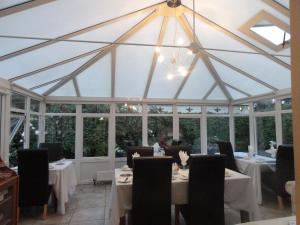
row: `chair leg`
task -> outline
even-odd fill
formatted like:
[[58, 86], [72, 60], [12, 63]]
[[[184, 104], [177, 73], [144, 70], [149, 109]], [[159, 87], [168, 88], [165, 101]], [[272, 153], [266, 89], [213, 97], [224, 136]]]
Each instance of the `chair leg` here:
[[175, 225], [180, 225], [180, 214], [179, 207], [175, 205]]
[[280, 209], [284, 209], [284, 207], [283, 198], [281, 196], [277, 196], [278, 208]]
[[119, 225], [126, 225], [126, 217], [124, 216], [125, 217], [121, 217], [120, 220]]
[[19, 222], [20, 216], [20, 207], [17, 207], [17, 224]]
[[43, 207], [43, 212], [42, 219], [45, 220], [47, 219], [48, 205], [49, 204], [45, 204]]

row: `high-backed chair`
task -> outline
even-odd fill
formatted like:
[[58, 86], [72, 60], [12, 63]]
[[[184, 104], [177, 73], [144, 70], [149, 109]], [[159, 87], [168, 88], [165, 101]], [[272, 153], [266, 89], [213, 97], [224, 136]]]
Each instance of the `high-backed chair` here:
[[48, 151], [48, 158], [49, 162], [51, 162], [56, 161], [61, 159], [62, 157], [63, 148], [61, 143], [40, 143], [39, 148], [42, 149], [47, 149]]
[[181, 163], [181, 161], [179, 155], [179, 151], [182, 151], [180, 150], [187, 152], [188, 155], [190, 155], [191, 151], [191, 147], [189, 146], [169, 146], [165, 148], [165, 155], [168, 156], [172, 156], [173, 158], [173, 162], [176, 162], [179, 166]]
[[138, 153], [141, 157], [144, 157], [149, 156], [150, 157], [154, 155], [153, 147], [134, 146], [129, 146], [131, 147], [127, 147], [127, 163], [128, 167], [132, 168], [133, 161], [132, 160], [132, 156], [134, 153]]
[[187, 225], [224, 225], [225, 221], [224, 210], [224, 188], [225, 166], [225, 156], [221, 155], [191, 155], [190, 160], [189, 182], [188, 193], [188, 204], [183, 206], [176, 207], [178, 213], [178, 207], [185, 220]]
[[48, 185], [49, 170], [48, 159], [48, 154], [47, 150], [18, 150], [18, 164], [19, 186], [19, 207], [39, 206], [43, 206], [43, 219], [46, 219], [47, 215], [48, 202], [51, 192], [51, 186]]
[[132, 210], [131, 215], [132, 221], [132, 225], [171, 225], [171, 188], [172, 166], [172, 157], [140, 157], [138, 158], [134, 158], [133, 173], [132, 198]]
[[239, 172], [236, 164], [233, 152], [233, 150], [232, 146], [230, 142], [217, 142], [219, 148], [220, 154], [222, 154], [226, 156], [226, 160], [225, 165], [226, 168]]

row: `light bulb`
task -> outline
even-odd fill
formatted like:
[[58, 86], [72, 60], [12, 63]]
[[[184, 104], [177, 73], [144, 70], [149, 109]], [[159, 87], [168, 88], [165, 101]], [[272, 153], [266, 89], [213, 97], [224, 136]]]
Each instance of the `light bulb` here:
[[162, 63], [164, 60], [164, 56], [163, 55], [159, 55], [157, 60], [158, 60], [159, 63]]
[[183, 38], [178, 38], [177, 43], [177, 44], [182, 45], [184, 44], [184, 42]]
[[174, 75], [170, 73], [167, 75], [167, 79], [170, 80], [172, 80], [174, 77]]
[[155, 49], [156, 54], [157, 53], [160, 53], [161, 52], [160, 47], [157, 46]]
[[182, 76], [186, 76], [188, 72], [183, 66], [179, 66], [178, 69], [178, 71]]
[[193, 55], [193, 52], [190, 50], [188, 50], [188, 55]]

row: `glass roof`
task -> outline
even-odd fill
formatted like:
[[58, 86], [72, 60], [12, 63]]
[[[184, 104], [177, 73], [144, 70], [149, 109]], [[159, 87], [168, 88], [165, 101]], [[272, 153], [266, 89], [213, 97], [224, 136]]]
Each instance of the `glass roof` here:
[[[0, 15], [0, 77], [45, 96], [117, 98], [197, 100], [235, 100], [274, 92], [291, 88], [290, 55], [290, 46], [277, 52], [241, 32], [239, 28], [261, 11], [265, 11], [289, 25], [289, 18], [260, 0], [196, 1], [195, 38], [200, 43], [193, 54], [189, 48], [193, 35], [192, 0], [182, 0], [183, 5], [175, 9], [168, 8], [164, 1], [152, 0], [144, 1], [134, 0], [128, 1], [114, 0], [106, 1], [90, 0], [88, 5], [84, 0], [63, 0], [49, 2], [31, 8], [26, 7], [8, 15]], [[283, 44], [284, 31], [274, 25], [257, 24], [252, 30], [277, 45]], [[0, 9], [12, 8], [27, 1], [20, 0], [4, 1], [0, 1]], [[276, 1], [288, 8], [288, 1]], [[289, 33], [285, 33], [285, 41], [290, 39]], [[68, 82], [59, 82], [67, 77]]]

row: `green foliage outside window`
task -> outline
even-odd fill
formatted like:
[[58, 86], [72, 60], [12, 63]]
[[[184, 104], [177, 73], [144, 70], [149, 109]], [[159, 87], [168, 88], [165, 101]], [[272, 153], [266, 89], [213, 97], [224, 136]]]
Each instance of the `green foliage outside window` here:
[[201, 153], [201, 149], [200, 126], [200, 118], [180, 118], [179, 120], [179, 124], [180, 140], [182, 141], [182, 145], [188, 145], [192, 146], [192, 152], [195, 153]]
[[264, 117], [256, 117], [257, 135], [257, 140], [258, 154], [261, 155], [268, 155], [265, 151], [265, 150], [270, 149], [270, 141], [272, 141], [276, 142], [276, 136], [275, 121], [275, 117], [273, 116], [266, 116]]
[[292, 114], [290, 113], [284, 113], [286, 114], [282, 114], [282, 128], [283, 144], [293, 144], [293, 133], [292, 118]]
[[173, 136], [173, 117], [169, 117], [165, 116], [167, 117], [148, 117], [148, 143], [151, 147], [154, 143], [161, 141], [159, 140], [164, 139], [165, 142], [170, 144], [172, 140]]
[[249, 117], [247, 116], [242, 116], [240, 117], [234, 117], [235, 131], [235, 151], [244, 152], [248, 152], [248, 145], [250, 144], [249, 135]]
[[36, 115], [31, 115], [30, 120], [30, 138], [29, 143], [30, 149], [37, 149], [38, 147], [39, 128], [39, 117]]

